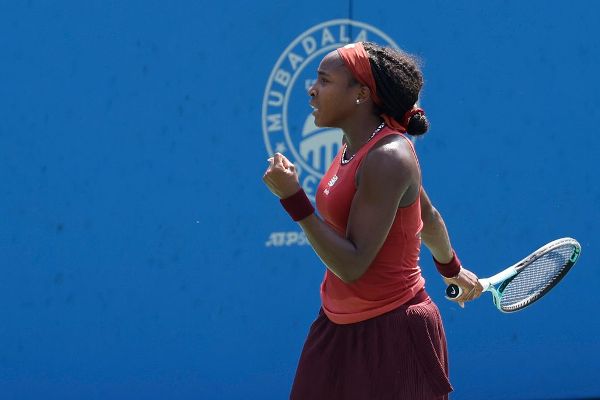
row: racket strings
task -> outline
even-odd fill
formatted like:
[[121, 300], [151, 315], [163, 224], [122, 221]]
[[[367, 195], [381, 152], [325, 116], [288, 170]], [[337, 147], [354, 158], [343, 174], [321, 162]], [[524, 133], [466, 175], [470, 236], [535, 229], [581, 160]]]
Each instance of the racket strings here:
[[545, 293], [546, 289], [552, 286], [555, 280], [561, 278], [564, 270], [569, 264], [569, 260], [573, 253], [573, 246], [569, 245], [565, 245], [554, 249], [534, 260], [530, 264], [526, 265], [514, 279], [507, 284], [502, 293], [500, 301], [501, 308], [508, 311], [523, 307], [536, 299]]

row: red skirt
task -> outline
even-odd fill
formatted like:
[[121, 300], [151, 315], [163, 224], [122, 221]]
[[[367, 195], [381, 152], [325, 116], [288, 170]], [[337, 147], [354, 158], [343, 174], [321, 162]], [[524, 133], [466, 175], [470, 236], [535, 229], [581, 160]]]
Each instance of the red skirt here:
[[414, 299], [392, 311], [377, 317], [357, 323], [341, 325], [331, 322], [321, 310], [316, 320], [312, 325], [300, 358], [290, 396], [292, 400], [430, 400], [446, 400], [452, 389], [448, 376], [448, 365], [446, 341], [441, 318], [438, 308], [423, 290]]

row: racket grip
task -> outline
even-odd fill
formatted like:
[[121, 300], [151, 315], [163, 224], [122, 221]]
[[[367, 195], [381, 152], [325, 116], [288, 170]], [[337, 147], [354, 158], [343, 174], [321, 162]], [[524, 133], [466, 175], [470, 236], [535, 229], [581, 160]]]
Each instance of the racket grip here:
[[462, 292], [462, 290], [458, 285], [454, 284], [450, 284], [446, 289], [446, 297], [450, 299], [454, 299], [460, 296]]

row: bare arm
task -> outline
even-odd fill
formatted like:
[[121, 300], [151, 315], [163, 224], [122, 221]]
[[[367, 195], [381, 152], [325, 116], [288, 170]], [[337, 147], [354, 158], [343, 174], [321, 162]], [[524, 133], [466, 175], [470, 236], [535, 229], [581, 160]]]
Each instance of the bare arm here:
[[[409, 152], [404, 141], [384, 140], [369, 152], [361, 164], [360, 183], [352, 203], [348, 221], [346, 236], [340, 235], [314, 214], [299, 222], [314, 250], [330, 271], [346, 282], [352, 282], [358, 279], [364, 274], [385, 241], [395, 217], [400, 200], [415, 178], [413, 171], [416, 167], [413, 156]], [[281, 187], [276, 176], [268, 170], [265, 176], [265, 182], [274, 193], [281, 197], [285, 197], [282, 192], [275, 192], [274, 188]], [[292, 190], [287, 190], [287, 194], [292, 194]]]
[[431, 202], [423, 188], [420, 195], [421, 209], [421, 216], [423, 223], [423, 228], [421, 234], [422, 241], [429, 249], [435, 259], [444, 264], [450, 262], [453, 256], [452, 249], [447, 229], [441, 215]]
[[366, 157], [361, 165], [360, 182], [351, 207], [347, 228], [346, 237], [341, 237], [326, 224], [314, 215], [300, 222], [301, 226], [316, 252], [330, 270], [343, 280], [349, 282], [355, 281], [363, 275], [381, 248], [388, 234], [396, 214], [399, 202], [411, 182], [410, 174], [397, 172], [406, 170], [412, 160], [406, 158], [400, 143], [391, 143], [374, 149]]
[[[428, 248], [436, 260], [443, 264], [450, 262], [453, 257], [453, 250], [446, 226], [441, 215], [431, 202], [424, 189], [422, 189], [420, 197], [421, 203], [421, 215], [423, 223], [423, 228], [421, 234], [422, 241]], [[455, 278], [444, 278], [447, 285], [453, 283], [462, 287], [463, 293], [459, 298], [453, 299], [464, 307], [464, 302], [472, 300], [480, 296], [483, 288], [479, 282], [476, 275], [462, 267], [459, 273]]]

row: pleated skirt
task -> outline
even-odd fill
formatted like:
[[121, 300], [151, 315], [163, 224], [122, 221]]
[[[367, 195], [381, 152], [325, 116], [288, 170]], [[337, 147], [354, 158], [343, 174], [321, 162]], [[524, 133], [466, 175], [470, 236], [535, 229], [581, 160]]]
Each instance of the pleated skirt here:
[[311, 327], [300, 358], [290, 396], [293, 400], [446, 400], [452, 389], [448, 376], [448, 363], [446, 339], [439, 310], [424, 290], [411, 301], [386, 314], [357, 323], [340, 325], [330, 321], [322, 309]]

